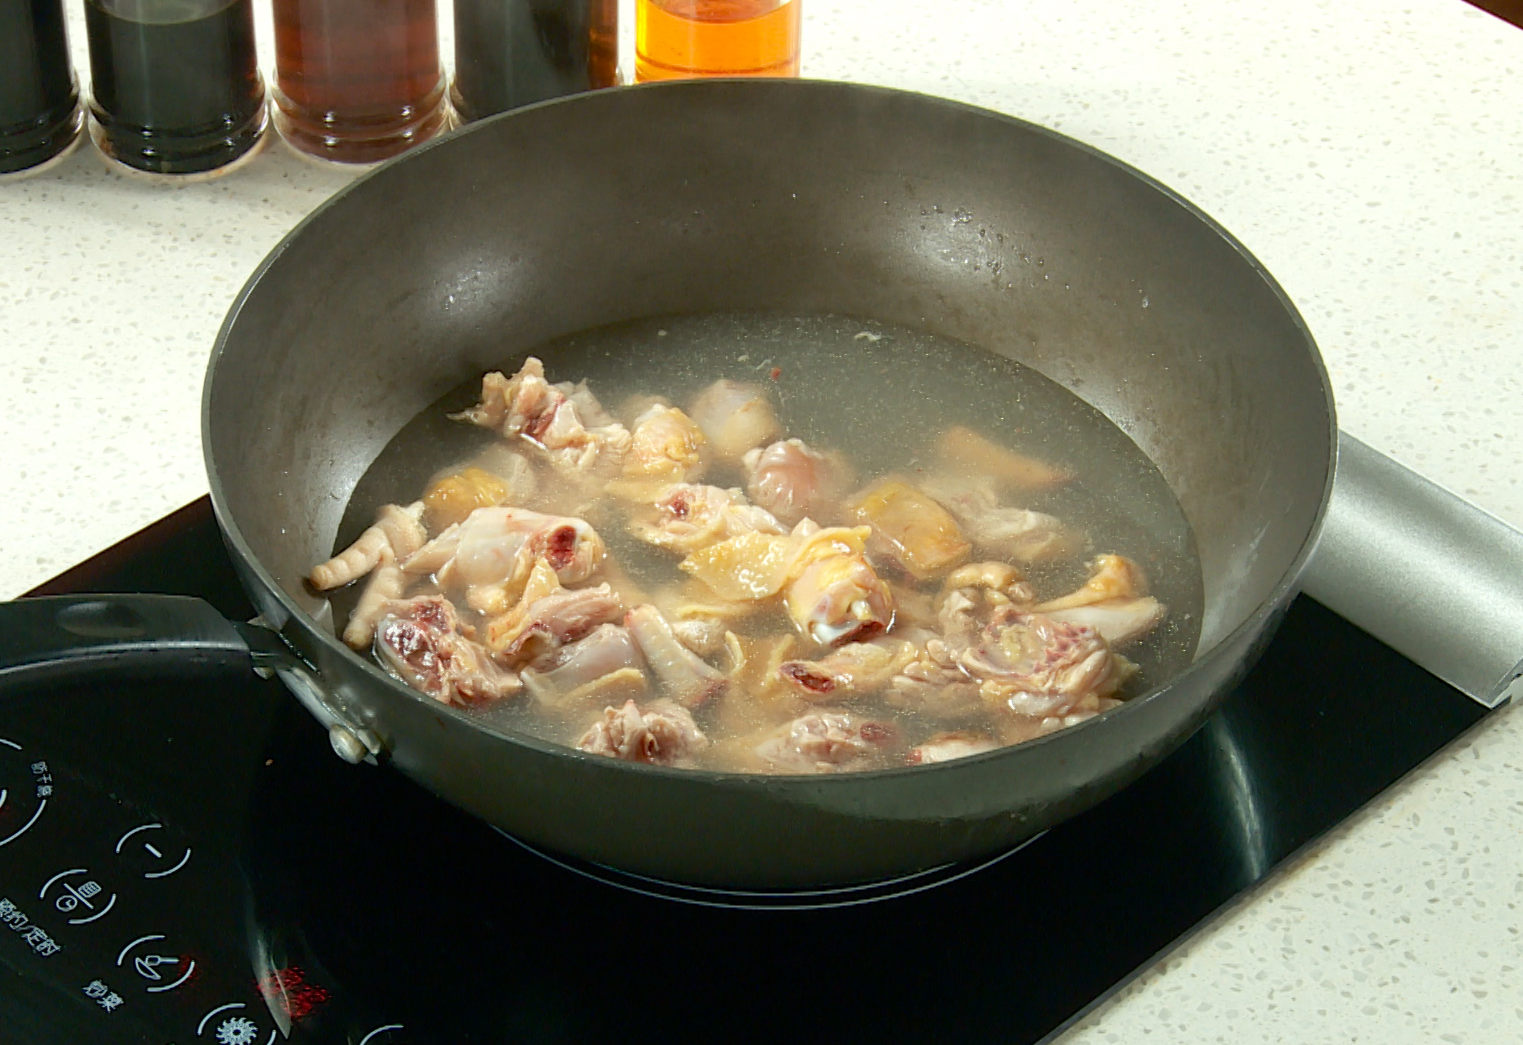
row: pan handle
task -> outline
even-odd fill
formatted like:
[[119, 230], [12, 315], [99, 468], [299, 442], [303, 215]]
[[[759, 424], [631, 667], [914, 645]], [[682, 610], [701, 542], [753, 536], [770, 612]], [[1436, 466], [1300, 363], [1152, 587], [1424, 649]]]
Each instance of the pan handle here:
[[292, 660], [292, 655], [273, 633], [261, 627], [228, 621], [206, 601], [192, 597], [154, 594], [93, 594], [26, 598], [0, 603], [0, 690], [23, 683], [31, 684], [87, 670], [194, 672], [235, 667], [281, 666], [269, 661]]

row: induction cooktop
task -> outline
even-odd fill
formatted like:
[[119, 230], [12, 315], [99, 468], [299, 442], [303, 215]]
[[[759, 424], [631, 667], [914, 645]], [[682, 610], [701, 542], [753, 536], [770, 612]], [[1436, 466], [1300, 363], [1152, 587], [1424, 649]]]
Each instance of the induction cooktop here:
[[[1035, 1042], [1049, 1039], [1274, 873], [1275, 869], [1487, 715], [1487, 709], [1303, 595], [1255, 668], [1199, 731], [1175, 753], [1123, 792], [1009, 853], [863, 887], [795, 893], [734, 893], [658, 883], [534, 849], [445, 804], [387, 767], [340, 763], [324, 731], [277, 682], [237, 673], [52, 683], [0, 698], [0, 1041], [12, 1044], [270, 1045], [282, 1041], [360, 1045], [706, 1040]], [[237, 620], [251, 616], [204, 497], [34, 592], [141, 591], [200, 595]]]

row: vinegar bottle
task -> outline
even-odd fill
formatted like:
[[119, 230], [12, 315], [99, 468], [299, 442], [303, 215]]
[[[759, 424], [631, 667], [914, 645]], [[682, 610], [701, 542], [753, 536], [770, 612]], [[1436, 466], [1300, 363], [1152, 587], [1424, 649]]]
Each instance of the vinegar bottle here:
[[457, 112], [465, 122], [561, 95], [615, 85], [617, 77], [617, 0], [454, 0], [456, 75], [450, 96]]
[[70, 63], [62, 0], [0, 0], [0, 176], [32, 168], [59, 154], [76, 139], [81, 123], [78, 90]]
[[155, 173], [192, 174], [219, 168], [246, 154], [260, 141], [266, 126], [265, 90], [257, 65], [252, 0], [85, 0], [84, 11], [91, 66], [93, 135], [104, 153], [131, 168]]
[[636, 0], [636, 78], [638, 82], [707, 76], [793, 77], [799, 74], [801, 0]]
[[444, 74], [439, 55], [435, 0], [273, 0], [276, 53], [275, 120], [289, 144], [306, 153], [338, 162], [369, 163], [389, 158], [436, 134], [446, 122]]

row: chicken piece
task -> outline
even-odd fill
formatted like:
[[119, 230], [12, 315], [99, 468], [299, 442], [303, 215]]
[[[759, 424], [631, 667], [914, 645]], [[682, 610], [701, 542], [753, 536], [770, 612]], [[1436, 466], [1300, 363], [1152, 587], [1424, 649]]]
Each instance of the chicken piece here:
[[653, 605], [645, 604], [630, 610], [625, 617], [625, 624], [666, 693], [686, 707], [696, 707], [717, 696], [729, 686], [727, 677], [697, 656], [678, 641], [670, 625]]
[[1090, 562], [1090, 577], [1083, 586], [1068, 595], [1039, 604], [1033, 611], [1049, 615], [1052, 619], [1096, 628], [1112, 647], [1134, 641], [1146, 635], [1164, 619], [1166, 608], [1154, 598], [1146, 597], [1147, 585], [1144, 573], [1136, 563], [1126, 557], [1114, 554], [1101, 554]]
[[899, 729], [891, 722], [869, 719], [839, 710], [818, 710], [797, 718], [774, 731], [755, 747], [755, 753], [776, 770], [798, 773], [826, 773], [868, 768], [876, 757], [896, 746], [899, 740]]
[[643, 660], [635, 643], [625, 628], [611, 624], [601, 624], [584, 638], [564, 646], [519, 673], [523, 683], [534, 699], [544, 706], [573, 706], [591, 697], [603, 702], [632, 698], [642, 695], [646, 688]]
[[540, 560], [532, 570], [516, 605], [487, 622], [487, 646], [505, 662], [535, 660], [589, 634], [599, 625], [619, 621], [624, 613], [623, 604], [607, 584], [581, 589], [564, 589], [554, 571], [545, 560]]
[[1113, 698], [1100, 697], [1090, 694], [1060, 714], [1042, 715], [1035, 714], [1002, 716], [995, 722], [1002, 743], [1006, 746], [1025, 742], [1085, 722], [1112, 708], [1120, 705], [1121, 701]]
[[981, 680], [980, 693], [985, 705], [997, 713], [1040, 720], [1065, 716], [1093, 705], [1091, 698], [1112, 697], [1137, 670], [1137, 666], [1112, 651], [1094, 628], [1058, 621], [1037, 613], [1014, 613], [1007, 619], [997, 619], [984, 628], [980, 645], [960, 653], [957, 663], [970, 675]]
[[558, 467], [603, 475], [616, 475], [631, 444], [630, 432], [607, 414], [584, 384], [548, 384], [541, 360], [531, 356], [510, 380], [498, 371], [483, 376], [481, 400], [476, 406], [449, 417], [497, 431], [506, 439], [521, 438], [541, 448]]
[[389, 549], [396, 560], [401, 561], [416, 552], [428, 537], [421, 521], [424, 508], [423, 502], [417, 502], [405, 508], [392, 504], [383, 505], [378, 511], [376, 522], [340, 554], [312, 569], [309, 579], [315, 589], [325, 591], [343, 586], [370, 572], [380, 560], [384, 549]]
[[501, 480], [508, 488], [511, 504], [522, 504], [536, 498], [543, 492], [540, 472], [530, 455], [538, 456], [534, 447], [496, 440], [484, 445], [458, 468], [448, 470], [434, 477], [440, 478], [452, 471], [459, 471], [469, 468], [478, 468]]
[[788, 531], [766, 510], [746, 503], [741, 491], [696, 484], [680, 483], [664, 487], [648, 511], [632, 516], [629, 532], [644, 542], [688, 555], [730, 538], [750, 533], [785, 535]]
[[674, 636], [688, 649], [701, 657], [713, 657], [726, 648], [726, 636], [732, 634], [721, 619], [710, 617], [692, 617], [687, 619], [670, 621]]
[[695, 581], [689, 581], [683, 584], [665, 586], [657, 590], [652, 598], [626, 601], [636, 604], [647, 601], [653, 603], [670, 623], [674, 633], [682, 644], [701, 657], [710, 658], [728, 649], [727, 635], [735, 622], [755, 614], [763, 605], [755, 601], [719, 599], [705, 586]]
[[1116, 554], [1100, 554], [1089, 563], [1090, 575], [1085, 584], [1068, 595], [1041, 603], [1034, 609], [1040, 613], [1077, 607], [1115, 599], [1130, 599], [1145, 595], [1147, 591], [1146, 577], [1140, 567], [1130, 559]]
[[[679, 568], [693, 576], [719, 599], [735, 601], [766, 599], [798, 584], [807, 572], [812, 580], [796, 593], [800, 615], [794, 618], [802, 628], [817, 606], [819, 580], [830, 580], [834, 591], [845, 576], [853, 575], [863, 582], [874, 606], [891, 605], [891, 596], [864, 561], [863, 552], [871, 528], [822, 528], [806, 518], [786, 536], [754, 532], [741, 534], [695, 551], [679, 564]], [[810, 570], [825, 560], [845, 557], [861, 563], [864, 573], [837, 562], [828, 570]], [[839, 607], [832, 603], [830, 609], [832, 623], [837, 621]], [[842, 605], [849, 609], [851, 600]], [[850, 594], [841, 588], [839, 594]]]
[[593, 393], [585, 380], [574, 382], [558, 382], [550, 387], [564, 396], [576, 409], [582, 422], [592, 428], [603, 428], [620, 423], [605, 409]]
[[1166, 607], [1151, 596], [1133, 599], [1113, 599], [1082, 606], [1048, 611], [1047, 615], [1055, 621], [1090, 627], [1096, 630], [1114, 650], [1145, 637], [1166, 617]]
[[875, 560], [885, 555], [920, 581], [942, 575], [968, 559], [971, 548], [951, 514], [920, 490], [899, 478], [891, 476], [880, 480], [851, 498], [846, 507], [855, 522], [873, 527], [874, 539], [869, 548]]
[[654, 404], [641, 413], [634, 423], [630, 452], [624, 458], [622, 474], [626, 479], [676, 483], [693, 482], [701, 476], [707, 466], [708, 442], [702, 431], [683, 411], [661, 404]]
[[380, 662], [389, 672], [416, 690], [446, 704], [469, 706], [491, 703], [517, 694], [523, 687], [518, 675], [495, 664], [488, 651], [471, 639], [471, 630], [461, 624], [452, 604], [442, 596], [430, 595], [386, 604], [375, 631], [374, 650]]
[[798, 553], [798, 543], [787, 536], [752, 532], [741, 534], [696, 550], [678, 564], [679, 568], [699, 581], [719, 599], [734, 601], [765, 599], [775, 595], [787, 585]]
[[952, 650], [959, 653], [974, 643], [991, 613], [991, 607], [985, 603], [985, 591], [975, 588], [961, 588], [948, 591], [940, 601], [938, 616], [944, 643]]
[[944, 721], [964, 720], [980, 714], [983, 708], [978, 684], [957, 665], [956, 652], [945, 640], [933, 636], [917, 647], [914, 659], [903, 665], [889, 681], [884, 692], [884, 701], [891, 706], [929, 718]]
[[631, 761], [670, 766], [684, 765], [691, 755], [707, 748], [708, 741], [685, 708], [665, 699], [652, 700], [643, 710], [631, 698], [621, 708], [607, 707], [600, 719], [594, 722], [577, 742], [576, 747], [584, 752]]
[[1027, 563], [1052, 561], [1072, 557], [1083, 547], [1086, 537], [1080, 532], [1071, 530], [1055, 517], [1038, 512], [1000, 505], [992, 481], [985, 477], [965, 477], [943, 474], [922, 480], [922, 489], [949, 511], [960, 522], [964, 533], [980, 552]]
[[802, 570], [785, 590], [785, 605], [790, 617], [798, 628], [821, 646], [836, 646], [855, 641], [864, 641], [887, 630], [892, 625], [894, 610], [890, 591], [861, 554], [833, 554], [813, 562]]
[[768, 444], [784, 435], [765, 389], [759, 386], [721, 379], [708, 386], [694, 401], [689, 413], [707, 437], [717, 456], [726, 462], [739, 462], [748, 450]]
[[525, 509], [499, 506], [475, 509], [463, 522], [450, 527], [403, 562], [403, 570], [412, 575], [432, 574], [444, 588], [459, 585], [496, 590], [471, 592], [467, 597], [472, 607], [489, 614], [503, 612], [516, 599], [530, 571], [540, 560], [548, 563], [563, 584], [577, 583], [591, 577], [607, 555], [603, 540], [586, 521], [576, 518], [545, 515]]
[[965, 475], [982, 475], [991, 477], [1004, 487], [1023, 493], [1043, 492], [1057, 488], [1073, 480], [1071, 472], [999, 446], [965, 426], [956, 426], [947, 430], [938, 440], [937, 451], [943, 462], [953, 470]]
[[999, 742], [987, 734], [969, 730], [937, 733], [923, 743], [911, 749], [906, 758], [907, 763], [913, 765], [931, 764], [951, 761], [994, 750], [1001, 746]]
[[765, 448], [754, 448], [743, 454], [742, 465], [748, 478], [746, 490], [753, 503], [769, 511], [780, 521], [791, 526], [808, 517], [818, 520], [832, 518], [847, 477], [847, 467], [839, 456], [817, 453], [796, 437], [775, 442]]
[[658, 589], [652, 601], [669, 620], [710, 619], [731, 623], [753, 616], [764, 608], [755, 600], [735, 600], [718, 597], [709, 587], [694, 578]]
[[732, 646], [727, 639], [727, 675], [730, 685], [727, 695], [705, 707], [706, 720], [711, 724], [710, 732], [717, 737], [710, 755], [710, 763], [746, 772], [763, 770], [753, 750], [761, 735], [814, 709], [815, 705], [799, 696], [795, 688], [785, 682], [778, 670], [782, 663], [797, 656], [800, 644], [796, 634], [784, 633], [759, 636], [736, 636]]
[[519, 454], [506, 455], [507, 461], [515, 462], [510, 475], [500, 475], [477, 466], [472, 466], [439, 475], [431, 482], [424, 496], [425, 517], [429, 530], [438, 532], [454, 524], [462, 522], [477, 508], [522, 503], [532, 496], [536, 485], [531, 464]]
[[645, 393], [635, 393], [625, 397], [615, 411], [617, 418], [633, 428], [637, 419], [654, 407], [672, 407], [671, 399], [664, 396]]
[[882, 686], [897, 672], [916, 659], [919, 651], [913, 643], [885, 636], [871, 642], [851, 642], [836, 649], [817, 660], [788, 660], [779, 665], [779, 675], [803, 698], [810, 701], [843, 700], [868, 694]]
[[401, 599], [405, 591], [407, 579], [389, 546], [382, 549], [380, 560], [372, 571], [342, 633], [342, 640], [353, 649], [362, 650], [372, 646], [376, 625], [383, 614], [388, 603]]
[[935, 602], [937, 627], [948, 646], [959, 652], [973, 643], [984, 626], [997, 614], [1012, 609], [1029, 609], [1036, 601], [1035, 593], [1018, 570], [1008, 564], [996, 562], [979, 562], [960, 567], [947, 577]]
[[961, 589], [976, 589], [999, 594], [1014, 605], [1029, 606], [1035, 602], [1035, 593], [1019, 570], [1006, 563], [993, 561], [966, 564], [949, 574], [943, 582], [942, 599], [951, 591]]

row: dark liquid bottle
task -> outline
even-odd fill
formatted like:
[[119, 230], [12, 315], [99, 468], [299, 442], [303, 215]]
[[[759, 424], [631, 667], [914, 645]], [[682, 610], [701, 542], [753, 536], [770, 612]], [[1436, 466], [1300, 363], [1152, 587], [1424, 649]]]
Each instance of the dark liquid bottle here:
[[437, 133], [446, 119], [443, 70], [439, 58], [435, 0], [273, 0], [276, 41], [276, 123], [289, 143], [306, 153], [341, 162], [367, 163], [386, 159]]
[[467, 121], [558, 96], [615, 85], [617, 74], [617, 0], [455, 0], [455, 79], [451, 97], [462, 119]]
[[264, 86], [257, 67], [251, 0], [86, 0], [85, 11], [93, 81], [91, 111], [99, 131], [96, 139], [107, 154], [133, 168], [157, 173], [184, 174], [217, 169], [249, 151], [258, 141], [265, 127]]
[[71, 69], [61, 0], [0, 0], [0, 175], [35, 167], [63, 151], [77, 137], [80, 121], [77, 86]]

